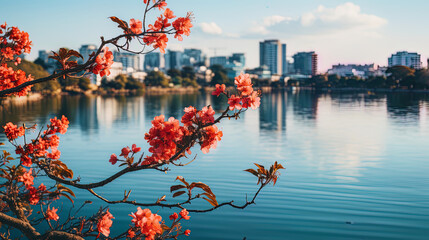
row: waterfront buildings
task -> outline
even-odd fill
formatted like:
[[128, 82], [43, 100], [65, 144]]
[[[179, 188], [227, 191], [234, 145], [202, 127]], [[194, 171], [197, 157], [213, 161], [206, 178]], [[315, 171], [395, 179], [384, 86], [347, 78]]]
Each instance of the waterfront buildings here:
[[259, 43], [259, 46], [260, 66], [268, 66], [269, 71], [273, 74], [281, 75], [287, 73], [286, 48], [286, 44], [282, 44], [279, 40], [266, 40]]
[[403, 52], [398, 52], [394, 54], [393, 53], [389, 59], [388, 57], [388, 65], [389, 67], [396, 66], [405, 66], [416, 69], [420, 69], [422, 68], [421, 55], [417, 53], [408, 52], [406, 51], [401, 51]]
[[126, 52], [121, 52], [115, 51], [113, 52], [114, 58], [114, 62], [118, 62], [122, 63], [124, 73], [125, 72], [130, 72], [141, 71], [140, 56], [141, 55], [132, 53]]
[[330, 75], [337, 75], [343, 77], [349, 77], [356, 76], [362, 78], [366, 78], [374, 76], [383, 76], [385, 71], [377, 65], [373, 64], [367, 64], [363, 65], [351, 64], [343, 65], [345, 64], [336, 64], [338, 65], [333, 65], [331, 69], [329, 69], [327, 73]]
[[146, 54], [144, 58], [144, 70], [147, 71], [151, 71], [155, 70], [164, 69], [165, 67], [165, 59], [163, 55], [159, 52], [151, 52], [147, 54]]
[[313, 76], [317, 74], [318, 66], [318, 55], [313, 51], [309, 52], [300, 52], [296, 53], [293, 57], [294, 61], [294, 72], [297, 74], [307, 75], [311, 75]]

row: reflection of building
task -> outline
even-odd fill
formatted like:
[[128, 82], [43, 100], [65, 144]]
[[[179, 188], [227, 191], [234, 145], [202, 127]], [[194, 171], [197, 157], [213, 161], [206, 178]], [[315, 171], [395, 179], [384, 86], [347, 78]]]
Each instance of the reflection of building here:
[[396, 66], [405, 66], [416, 69], [420, 69], [422, 67], [422, 63], [420, 59], [421, 55], [417, 53], [411, 53], [404, 51], [402, 52], [397, 52], [396, 54], [392, 54], [392, 55], [388, 60], [388, 65], [389, 67]]
[[165, 61], [164, 56], [160, 55], [162, 54], [158, 52], [153, 52], [146, 54], [144, 60], [144, 70], [147, 71], [151, 71], [157, 69], [163, 69], [165, 66]]
[[317, 54], [313, 51], [311, 52], [299, 52], [297, 53], [293, 56], [294, 60], [294, 69], [295, 73], [296, 73], [304, 75], [316, 75], [317, 73], [317, 62], [318, 58]]
[[284, 131], [286, 128], [286, 103], [287, 103], [286, 99], [287, 93], [283, 91], [276, 93], [272, 93], [264, 97], [263, 101], [261, 101], [260, 114], [259, 119], [260, 117], [260, 130], [267, 130]]
[[279, 40], [265, 40], [264, 42], [260, 42], [260, 48], [259, 46], [260, 56], [260, 66], [267, 66], [272, 74], [279, 74], [279, 75], [287, 73], [286, 49], [286, 44], [281, 44]]

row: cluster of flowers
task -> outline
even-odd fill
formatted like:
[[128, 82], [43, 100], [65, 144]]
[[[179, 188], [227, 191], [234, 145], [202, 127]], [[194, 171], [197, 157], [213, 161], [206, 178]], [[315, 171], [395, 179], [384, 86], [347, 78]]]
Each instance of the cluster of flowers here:
[[24, 172], [21, 176], [18, 177], [18, 182], [22, 182], [28, 191], [27, 195], [29, 203], [32, 205], [36, 205], [39, 201], [40, 200], [40, 196], [47, 190], [45, 185], [42, 182], [38, 188], [34, 188], [34, 183], [33, 181], [34, 179], [31, 167], [29, 170]]
[[224, 93], [228, 98], [229, 110], [240, 110], [244, 108], [249, 108], [255, 109], [260, 106], [260, 94], [258, 91], [254, 91], [253, 87], [249, 74], [245, 74], [241, 73], [240, 75], [236, 77], [234, 82], [237, 87], [238, 93], [237, 95], [229, 95], [225, 92], [226, 87], [223, 83], [222, 85], [216, 84], [216, 90], [212, 92], [212, 95], [218, 96]]
[[[55, 133], [65, 134], [67, 130], [69, 123], [68, 119], [64, 116], [60, 119], [54, 118], [50, 120], [51, 124], [47, 125], [47, 129], [43, 133], [38, 139], [26, 144], [23, 146], [20, 145], [16, 146], [16, 154], [20, 155], [21, 164], [27, 167], [31, 167], [32, 163], [32, 157], [36, 158], [43, 157], [51, 159], [60, 159], [60, 152], [57, 148], [59, 144], [59, 138]], [[8, 123], [3, 127], [8, 140], [12, 141], [19, 137], [24, 135], [25, 131], [24, 127], [18, 127], [12, 123]], [[51, 152], [47, 151], [51, 148]]]
[[[165, 49], [167, 45], [168, 38], [165, 32], [167, 32], [166, 28], [172, 27], [175, 31], [175, 37], [180, 41], [184, 40], [183, 39], [182, 35], [190, 36], [190, 28], [193, 27], [191, 18], [193, 14], [188, 13], [186, 17], [180, 17], [172, 21], [176, 17], [171, 9], [167, 8], [157, 19], [153, 25], [151, 24], [148, 25], [148, 35], [143, 36], [143, 41], [146, 45], [151, 46], [155, 49], [159, 48], [161, 53], [165, 53]], [[141, 21], [132, 18], [129, 22], [130, 29], [132, 33], [137, 34], [141, 34], [143, 25]], [[168, 4], [164, 1], [154, 1], [159, 10], [163, 10]], [[147, 4], [148, 0], [144, 0], [145, 4]]]
[[110, 69], [113, 62], [114, 57], [112, 52], [110, 51], [108, 47], [105, 47], [103, 50], [103, 56], [99, 55], [96, 57], [95, 61], [95, 65], [91, 68], [92, 73], [96, 74], [100, 74], [101, 77], [110, 75]]
[[[136, 232], [140, 232], [141, 234], [145, 235], [145, 240], [154, 240], [156, 236], [163, 233], [162, 222], [162, 217], [158, 215], [153, 213], [148, 209], [142, 209], [138, 207], [136, 212], [128, 215], [132, 217], [131, 221], [134, 225], [134, 227], [130, 228], [127, 233], [127, 238], [133, 238], [136, 236]], [[102, 234], [107, 237], [110, 235], [110, 229], [113, 223], [112, 219], [114, 219], [113, 215], [107, 210], [99, 220], [98, 219], [97, 228], [99, 235]], [[169, 218], [173, 221], [173, 225], [182, 219], [189, 220], [190, 218], [188, 211], [186, 209], [182, 209], [180, 213], [181, 218], [178, 220], [179, 216], [177, 213], [173, 213]], [[187, 236], [191, 235], [190, 234], [190, 230], [187, 230], [183, 233]]]
[[[150, 145], [149, 151], [153, 155], [145, 157], [144, 165], [156, 163], [168, 162], [177, 152], [182, 147], [188, 144], [192, 135], [198, 131], [199, 131], [199, 142], [204, 153], [208, 153], [210, 148], [216, 148], [217, 142], [221, 140], [222, 134], [215, 125], [209, 125], [214, 123], [214, 116], [215, 112], [211, 106], [205, 107], [200, 111], [191, 106], [184, 109], [185, 113], [182, 117], [181, 122], [183, 126], [180, 125], [179, 121], [171, 117], [166, 121], [163, 115], [154, 118], [152, 122], [152, 128], [145, 134], [145, 138]], [[190, 146], [185, 150], [190, 154]]]
[[[193, 134], [199, 131], [199, 142], [203, 153], [208, 153], [211, 148], [214, 149], [217, 147], [217, 142], [221, 140], [223, 134], [214, 124], [214, 116], [215, 112], [211, 106], [205, 107], [200, 111], [191, 106], [184, 109], [185, 114], [182, 117], [181, 122], [184, 126], [181, 126], [179, 120], [172, 117], [165, 121], [165, 115], [156, 116], [152, 122], [152, 126], [148, 133], [145, 134], [145, 139], [150, 145], [149, 151], [153, 155], [147, 155], [141, 165], [149, 165], [159, 163], [167, 163], [176, 154], [181, 147], [185, 146]], [[135, 153], [139, 152], [142, 149], [133, 144], [131, 149], [128, 147], [124, 147], [119, 155], [127, 159], [133, 157]], [[109, 161], [110, 163], [115, 164], [119, 161], [127, 161], [125, 160], [119, 160], [116, 154], [111, 154]], [[191, 154], [190, 147], [189, 145], [186, 150], [188, 154]], [[182, 156], [177, 156], [177, 158]]]
[[[7, 62], [14, 62], [16, 66], [21, 63], [21, 58], [17, 57], [23, 53], [30, 53], [32, 43], [29, 39], [29, 34], [26, 32], [20, 30], [16, 27], [10, 27], [8, 28], [6, 23], [0, 25], [0, 91], [15, 87], [20, 85], [26, 82], [33, 80], [33, 76], [29, 75], [27, 77], [25, 72], [21, 70], [15, 70], [14, 71], [12, 67], [8, 67]], [[31, 86], [28, 86], [13, 94], [20, 96], [25, 96], [31, 88]]]
[[[50, 120], [51, 124], [46, 126], [48, 127], [38, 139], [26, 144], [23, 146], [19, 145], [15, 145], [16, 149], [16, 154], [20, 155], [20, 163], [24, 166], [31, 167], [33, 163], [32, 159], [42, 157], [52, 159], [60, 159], [60, 151], [56, 150], [59, 144], [59, 137], [55, 134], [58, 133], [64, 134], [67, 130], [69, 122], [63, 115], [62, 119], [57, 119], [56, 117]], [[34, 178], [32, 168], [31, 168], [18, 177], [17, 181], [23, 183], [28, 192], [27, 196], [30, 204], [34, 205], [38, 203], [42, 194], [46, 191], [46, 186], [42, 184], [36, 189], [33, 182]], [[3, 127], [8, 140], [11, 142], [20, 137], [25, 135], [25, 127], [19, 127], [9, 122]], [[54, 210], [48, 209], [48, 212], [52, 212]], [[53, 216], [53, 214], [48, 214], [48, 216]], [[51, 152], [47, 151], [51, 148]]]

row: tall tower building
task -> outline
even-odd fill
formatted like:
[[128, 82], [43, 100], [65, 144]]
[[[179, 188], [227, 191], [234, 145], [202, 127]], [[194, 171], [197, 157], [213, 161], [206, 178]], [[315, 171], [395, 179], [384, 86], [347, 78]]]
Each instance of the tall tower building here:
[[272, 74], [282, 74], [287, 73], [286, 50], [286, 44], [281, 44], [280, 40], [266, 40], [260, 43], [260, 66], [267, 66], [271, 73]]
[[90, 54], [97, 51], [97, 46], [92, 44], [88, 44], [90, 45], [83, 45], [79, 48], [79, 52], [83, 57], [83, 62], [86, 62], [88, 59]]
[[318, 55], [313, 51], [311, 52], [299, 52], [297, 53], [293, 56], [294, 60], [294, 71], [299, 74], [308, 75], [313, 75], [313, 76], [317, 74], [318, 64]]
[[165, 66], [165, 59], [160, 52], [151, 52], [147, 54], [146, 54], [144, 58], [144, 70], [146, 71], [150, 71], [156, 69], [154, 68], [163, 69]]
[[140, 61], [140, 55], [132, 53], [126, 52], [120, 52], [116, 51], [113, 53], [114, 57], [114, 61], [117, 62], [121, 62], [123, 67], [123, 71], [137, 71], [141, 70]]

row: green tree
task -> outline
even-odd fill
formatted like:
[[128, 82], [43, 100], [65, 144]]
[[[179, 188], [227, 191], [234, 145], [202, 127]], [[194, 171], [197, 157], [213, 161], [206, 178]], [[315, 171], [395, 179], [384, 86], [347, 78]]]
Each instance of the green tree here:
[[[50, 74], [41, 66], [35, 63], [23, 59], [21, 63], [17, 66], [13, 65], [15, 64], [10, 64], [10, 65], [14, 70], [19, 69], [20, 69], [33, 76], [33, 78], [37, 79], [49, 76]], [[54, 79], [49, 81], [34, 85], [32, 88], [32, 91], [48, 91], [52, 92], [57, 91], [61, 87], [58, 81], [59, 80]]]
[[216, 84], [220, 84], [231, 85], [231, 82], [227, 76], [227, 73], [225, 68], [221, 65], [214, 65], [210, 67], [210, 68], [214, 74], [214, 75], [211, 82], [210, 81], [210, 85], [215, 86]]
[[145, 82], [146, 86], [157, 86], [168, 87], [169, 85], [169, 79], [160, 71], [153, 71], [149, 72], [145, 79]]

